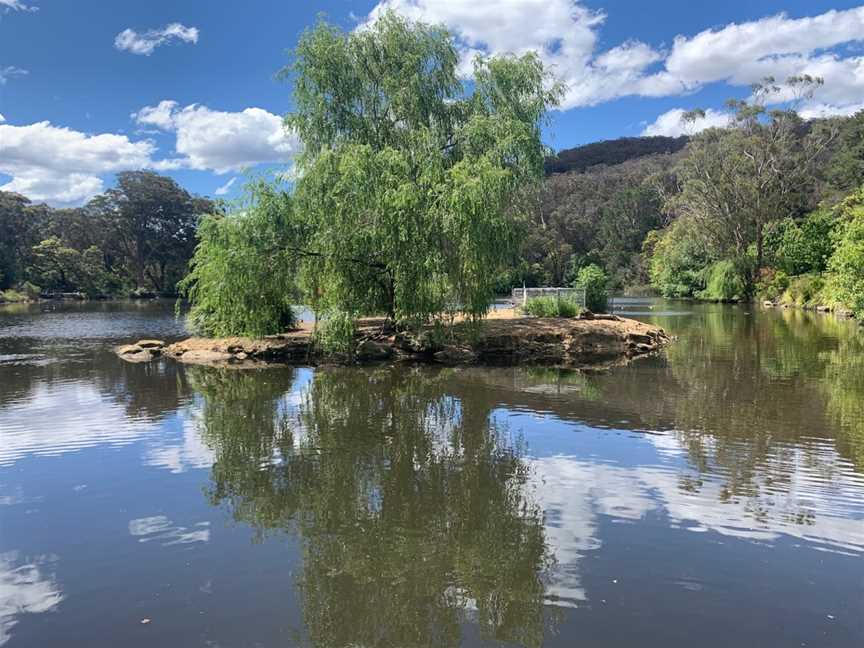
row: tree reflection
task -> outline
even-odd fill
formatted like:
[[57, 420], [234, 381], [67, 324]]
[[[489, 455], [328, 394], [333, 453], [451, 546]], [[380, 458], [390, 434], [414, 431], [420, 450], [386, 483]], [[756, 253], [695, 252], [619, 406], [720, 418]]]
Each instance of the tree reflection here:
[[291, 372], [262, 375], [206, 370], [190, 372], [190, 379], [203, 396], [202, 431], [216, 455], [211, 494], [213, 504], [227, 504], [235, 517], [264, 533], [280, 529], [300, 534], [304, 541], [303, 573], [300, 579], [306, 625], [314, 646], [443, 646], [460, 644], [463, 623], [476, 623], [484, 637], [529, 646], [541, 645], [544, 631], [544, 576], [551, 560], [544, 538], [542, 512], [528, 492], [529, 476], [522, 442], [491, 420], [488, 402], [449, 396], [443, 387], [449, 373], [390, 368], [372, 370], [334, 369], [317, 370], [298, 403], [289, 402]]

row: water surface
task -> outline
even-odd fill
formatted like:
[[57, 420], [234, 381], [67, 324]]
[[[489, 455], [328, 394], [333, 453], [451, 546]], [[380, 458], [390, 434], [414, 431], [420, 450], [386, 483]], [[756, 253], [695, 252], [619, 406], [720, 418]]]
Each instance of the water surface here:
[[114, 357], [111, 346], [140, 337], [176, 338], [184, 334], [169, 303], [36, 305], [0, 308], [0, 645], [13, 647], [262, 646], [731, 646], [864, 646], [864, 337], [852, 323], [801, 312], [618, 299], [618, 311], [660, 324], [678, 338], [665, 355], [599, 374], [540, 368], [463, 368], [411, 367], [226, 370], [161, 363], [134, 366]]

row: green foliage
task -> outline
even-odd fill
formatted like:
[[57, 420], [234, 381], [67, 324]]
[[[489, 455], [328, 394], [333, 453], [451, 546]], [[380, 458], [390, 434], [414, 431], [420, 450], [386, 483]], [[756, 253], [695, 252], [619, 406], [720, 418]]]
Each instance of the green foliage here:
[[652, 286], [665, 297], [670, 298], [692, 297], [705, 288], [704, 269], [714, 261], [698, 230], [690, 220], [682, 219], [677, 221], [663, 233], [653, 232], [645, 239], [645, 253], [650, 255], [649, 273]]
[[0, 291], [0, 303], [17, 303], [29, 301], [28, 297], [23, 293], [14, 289], [8, 289]]
[[801, 307], [814, 307], [821, 304], [825, 301], [824, 295], [825, 281], [821, 275], [815, 274], [797, 276], [790, 279], [789, 284], [785, 291], [780, 295], [779, 302], [785, 304]]
[[[174, 294], [176, 282], [184, 275], [195, 244], [195, 230], [199, 214], [214, 211], [215, 207], [209, 200], [193, 197], [170, 178], [144, 171], [118, 174], [117, 186], [96, 197], [84, 207], [56, 209], [43, 205], [34, 205], [26, 198], [17, 194], [0, 191], [0, 288], [9, 287], [30, 279], [41, 283], [45, 272], [45, 289], [84, 292], [90, 295], [121, 294], [132, 288], [140, 288], [145, 291]], [[45, 241], [57, 241], [47, 245], [41, 245]]]
[[832, 185], [844, 192], [853, 191], [864, 184], [864, 111], [861, 111], [849, 118], [836, 120], [831, 126], [836, 127], [839, 132], [837, 138], [838, 144], [827, 166], [827, 178]]
[[771, 223], [766, 227], [765, 238], [766, 262], [790, 275], [796, 275], [814, 272], [823, 272], [833, 251], [834, 243], [834, 231], [838, 222], [836, 216], [828, 209], [814, 211], [802, 220], [787, 218]]
[[194, 250], [196, 241], [195, 234], [198, 220], [202, 215], [216, 211], [212, 201], [191, 196], [171, 178], [147, 171], [118, 173], [117, 186], [94, 198], [86, 207], [87, 216], [92, 221], [99, 222], [120, 262], [116, 270], [123, 273], [133, 288], [145, 287], [162, 294], [174, 294], [177, 282], [186, 274], [188, 261]]
[[790, 277], [783, 270], [772, 270], [765, 271], [755, 286], [755, 293], [759, 299], [773, 301], [777, 301], [790, 286]]
[[595, 264], [591, 264], [580, 269], [575, 280], [574, 285], [585, 290], [586, 306], [589, 310], [596, 312], [601, 312], [606, 309], [608, 298], [608, 278], [604, 270]]
[[548, 296], [529, 299], [525, 305], [521, 307], [524, 313], [530, 316], [537, 317], [558, 317], [571, 318], [579, 316], [583, 310], [576, 302], [563, 298]]
[[540, 129], [547, 107], [556, 102], [562, 89], [550, 84], [537, 55], [476, 60], [469, 94], [456, 75], [458, 57], [451, 37], [444, 29], [411, 22], [389, 12], [367, 28], [346, 34], [324, 23], [302, 35], [292, 65], [282, 73], [293, 79], [295, 112], [286, 117], [286, 124], [296, 131], [305, 148], [297, 164], [296, 214], [302, 215], [304, 238], [294, 241], [303, 286], [312, 287], [321, 308], [368, 313], [385, 313], [397, 321], [424, 322], [455, 303], [471, 319], [485, 315], [494, 296], [498, 274], [512, 257], [516, 241], [516, 224], [529, 207], [521, 197], [540, 182], [546, 149], [540, 142]]
[[864, 189], [846, 199], [840, 209], [845, 224], [838, 230], [836, 248], [828, 264], [828, 275], [826, 294], [831, 301], [852, 309], [858, 318], [864, 318]]
[[199, 243], [196, 249], [189, 274], [177, 287], [193, 303], [188, 317], [192, 328], [207, 335], [220, 336], [241, 335], [255, 337], [282, 332], [295, 325], [295, 317], [292, 308], [296, 294], [294, 289], [296, 264], [288, 248], [292, 205], [290, 197], [284, 192], [260, 184], [251, 186], [250, 201], [246, 208], [229, 216], [209, 216], [203, 219], [198, 230]]
[[747, 294], [747, 284], [743, 274], [732, 260], [722, 260], [714, 263], [705, 270], [705, 289], [696, 295], [701, 299], [725, 302], [738, 301], [744, 299]]
[[82, 252], [64, 245], [58, 237], [53, 236], [33, 247], [31, 265], [27, 274], [49, 292], [81, 292], [91, 297], [103, 296], [110, 293], [116, 286], [114, 278], [106, 271], [101, 251], [93, 245]]
[[350, 357], [354, 354], [355, 348], [356, 328], [354, 315], [344, 311], [334, 311], [327, 314], [317, 329], [315, 336], [315, 343], [325, 355], [333, 356], [337, 355]]
[[499, 295], [507, 295], [511, 294], [512, 289], [524, 286], [527, 287], [536, 287], [547, 286], [552, 282], [549, 274], [540, 263], [530, 263], [525, 260], [520, 260], [516, 265], [503, 271], [496, 276], [495, 281], [495, 293]]

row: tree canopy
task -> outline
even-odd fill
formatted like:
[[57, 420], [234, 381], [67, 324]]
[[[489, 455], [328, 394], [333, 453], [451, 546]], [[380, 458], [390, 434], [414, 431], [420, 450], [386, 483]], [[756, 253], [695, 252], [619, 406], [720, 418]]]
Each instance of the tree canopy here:
[[[473, 318], [484, 316], [494, 296], [494, 277], [511, 258], [516, 245], [516, 223], [527, 215], [542, 177], [546, 150], [540, 139], [545, 111], [558, 100], [562, 89], [548, 78], [536, 54], [475, 60], [469, 84], [458, 77], [459, 60], [452, 38], [444, 28], [409, 21], [389, 12], [374, 23], [348, 34], [323, 22], [303, 34], [291, 63], [280, 75], [293, 82], [294, 111], [286, 117], [286, 127], [298, 135], [304, 150], [296, 162], [284, 248], [290, 253], [286, 262], [296, 269], [294, 285], [316, 312], [382, 313], [402, 322], [424, 322], [444, 311], [459, 311]], [[188, 282], [193, 303], [200, 304], [209, 288], [202, 281], [215, 240], [203, 238]], [[198, 309], [200, 317], [218, 317], [217, 312]], [[281, 323], [273, 318], [266, 328], [275, 333]]]

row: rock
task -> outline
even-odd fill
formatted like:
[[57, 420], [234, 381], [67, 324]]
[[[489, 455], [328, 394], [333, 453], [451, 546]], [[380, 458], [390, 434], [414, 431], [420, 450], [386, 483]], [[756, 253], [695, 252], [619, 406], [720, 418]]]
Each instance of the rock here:
[[118, 355], [125, 356], [132, 355], [144, 352], [144, 349], [134, 343], [129, 345], [124, 345], [120, 347], [116, 351]]
[[248, 358], [248, 354], [244, 352], [240, 352], [235, 354], [235, 358], [238, 360], [243, 361], [247, 359]]
[[141, 349], [138, 353], [122, 355], [121, 358], [126, 361], [132, 363], [146, 363], [154, 360], [156, 356], [151, 351], [143, 349]]
[[838, 316], [845, 318], [854, 318], [855, 315], [853, 311], [848, 309], [841, 309], [837, 311]]
[[410, 332], [404, 331], [396, 334], [394, 338], [394, 342], [397, 348], [403, 351], [413, 353], [433, 353], [442, 349], [442, 345], [436, 341], [432, 331], [423, 331], [417, 337]]
[[184, 363], [191, 364], [213, 365], [220, 366], [227, 364], [235, 357], [231, 354], [219, 351], [210, 351], [202, 349], [193, 349], [185, 351], [182, 355], [176, 355], [176, 359]]
[[391, 357], [393, 353], [393, 349], [389, 345], [371, 340], [364, 340], [358, 345], [356, 351], [356, 358], [360, 361], [374, 361], [385, 360]]
[[771, 301], [770, 300], [767, 300], [763, 301], [763, 307], [768, 308], [774, 308], [775, 304]]
[[136, 343], [139, 348], [146, 349], [154, 349], [158, 348], [160, 349], [165, 346], [165, 342], [161, 340], [151, 339], [147, 339], [143, 340], [140, 340]]
[[477, 358], [476, 354], [471, 350], [465, 347], [453, 346], [449, 345], [434, 353], [434, 357], [435, 361], [444, 364], [470, 364], [475, 362]]

